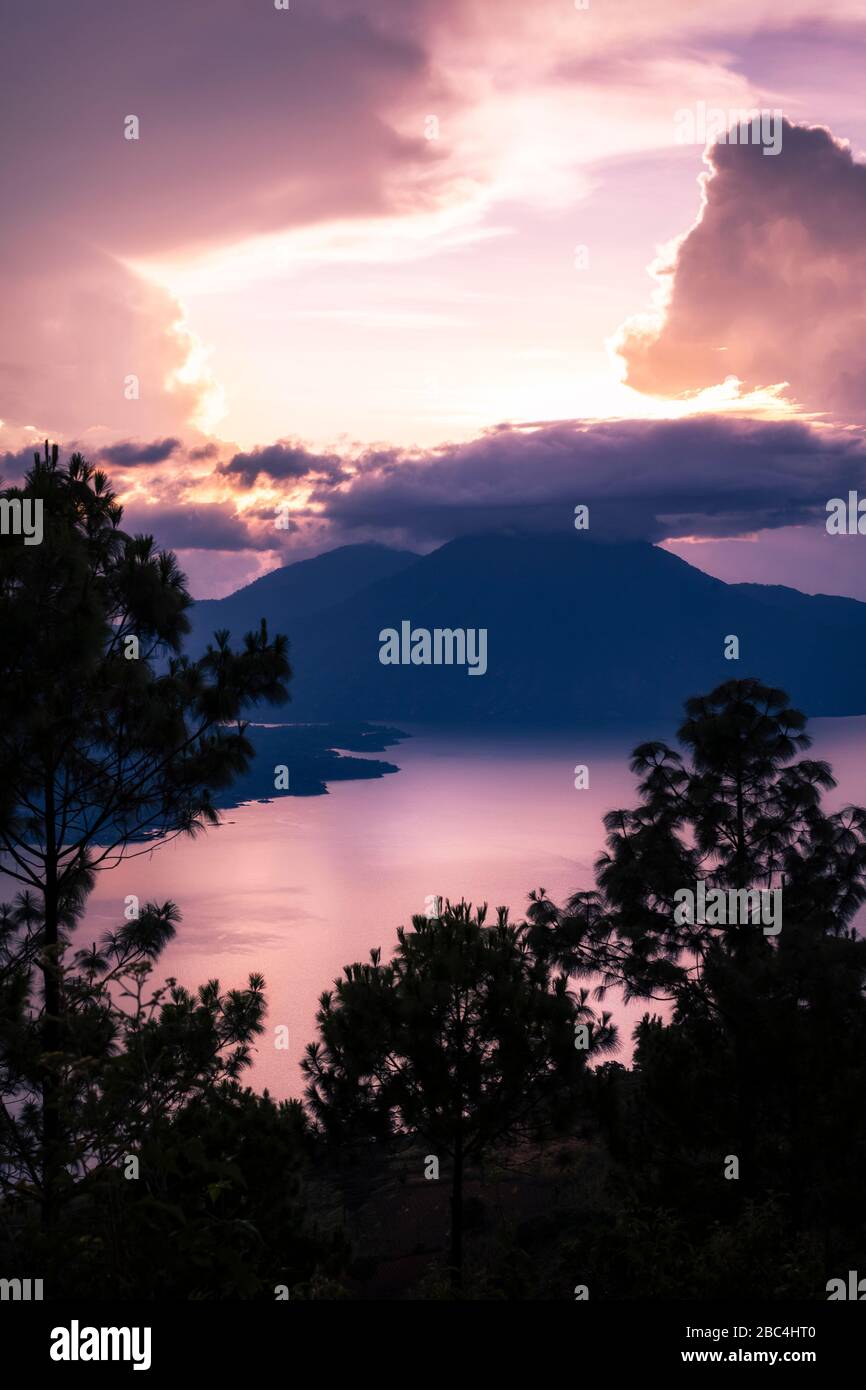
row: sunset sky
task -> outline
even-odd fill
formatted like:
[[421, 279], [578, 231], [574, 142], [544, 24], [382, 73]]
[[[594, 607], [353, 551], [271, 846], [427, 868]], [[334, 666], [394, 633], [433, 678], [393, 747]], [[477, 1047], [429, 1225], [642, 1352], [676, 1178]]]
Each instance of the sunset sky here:
[[[866, 598], [866, 537], [827, 537], [825, 502], [866, 486], [866, 102], [866, 12], [861, 0], [710, 3], [696, 0], [460, 0], [291, 0], [287, 11], [268, 0], [42, 0], [7, 11], [2, 57], [4, 213], [0, 230], [0, 462], [4, 483], [15, 481], [42, 438], [81, 449], [107, 468], [127, 507], [127, 524], [178, 550], [196, 596], [224, 594], [269, 568], [347, 542], [370, 539], [427, 549], [458, 534], [506, 526], [567, 527], [575, 502], [594, 504], [602, 534], [647, 537], [724, 578], [759, 580]], [[679, 143], [677, 112], [704, 108], [777, 110], [786, 120], [781, 153], [768, 157], [759, 145]], [[291, 505], [292, 530], [275, 528], [279, 504]]]

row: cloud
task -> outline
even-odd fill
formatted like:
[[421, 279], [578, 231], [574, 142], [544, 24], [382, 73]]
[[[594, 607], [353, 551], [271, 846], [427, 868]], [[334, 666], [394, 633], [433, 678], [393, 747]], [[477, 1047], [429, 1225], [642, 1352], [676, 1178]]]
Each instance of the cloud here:
[[110, 446], [102, 447], [99, 451], [101, 461], [124, 468], [129, 468], [141, 465], [150, 465], [163, 462], [182, 446], [179, 438], [169, 437], [146, 444], [132, 441], [124, 441]]
[[[8, 424], [48, 427], [53, 437], [79, 437], [96, 425], [123, 436], [179, 432], [190, 420], [215, 423], [215, 412], [203, 413], [216, 388], [178, 298], [139, 273], [133, 262], [182, 251], [197, 255], [202, 249], [335, 218], [374, 217], [407, 204], [410, 168], [433, 169], [437, 159], [418, 122], [414, 134], [399, 132], [389, 115], [395, 105], [422, 100], [428, 65], [418, 20], [401, 16], [400, 5], [347, 6], [330, 0], [281, 12], [268, 2], [250, 7], [233, 0], [151, 0], [146, 12], [108, 0], [85, 0], [73, 14], [65, 0], [45, 0], [34, 10], [23, 9], [0, 54], [4, 106], [16, 116], [0, 151], [0, 179], [10, 193], [0, 228], [3, 310], [0, 328], [0, 413]], [[123, 393], [128, 373], [140, 380], [140, 395], [132, 402]], [[125, 120], [132, 113], [139, 121], [139, 139], [124, 139]], [[33, 101], [32, 73], [39, 72], [40, 100]]]
[[242, 487], [249, 488], [261, 477], [275, 481], [298, 480], [313, 477], [324, 478], [332, 485], [346, 478], [341, 458], [335, 454], [316, 454], [301, 444], [286, 440], [281, 440], [272, 445], [257, 447], [251, 451], [237, 453], [219, 469], [220, 474], [237, 477]]
[[413, 455], [394, 449], [359, 456], [351, 481], [336, 488], [313, 489], [310, 515], [344, 537], [359, 533], [429, 546], [462, 534], [509, 530], [544, 533], [570, 526], [576, 504], [590, 505], [592, 532], [600, 539], [662, 539], [687, 535], [733, 536], [757, 530], [812, 523], [825, 516], [826, 500], [858, 487], [866, 491], [866, 442], [854, 432], [811, 428], [804, 423], [699, 416], [673, 421], [564, 422], [527, 427], [500, 426], [473, 441]]
[[[383, 110], [425, 79], [427, 60], [417, 24], [405, 21], [395, 5], [376, 22], [381, 6], [299, 5], [284, 13], [267, 4], [246, 7], [235, 0], [153, 0], [146, 25], [127, 7], [108, 0], [88, 0], [73, 12], [63, 0], [44, 0], [37, 13], [22, 12], [14, 33], [14, 60], [4, 71], [4, 98], [17, 117], [9, 157], [15, 163], [16, 217], [45, 207], [45, 188], [62, 214], [64, 236], [83, 234], [127, 256], [238, 239], [322, 218], [381, 208], [387, 200], [386, 180], [406, 163], [431, 154], [420, 127], [415, 140], [399, 136], [383, 117]], [[139, 139], [123, 138], [127, 114], [139, 118]], [[32, 72], [40, 71], [40, 102], [32, 103]]]
[[79, 242], [64, 228], [59, 249], [47, 226], [29, 226], [18, 239], [8, 224], [0, 232], [0, 255], [3, 265], [3, 313], [0, 317], [0, 397], [3, 419], [12, 427], [32, 425], [60, 439], [82, 438], [95, 427], [126, 439], [146, 431], [153, 437], [178, 435], [199, 412], [212, 384], [203, 363], [197, 373], [187, 370], [197, 344], [175, 299], [163, 289], [144, 281], [106, 254]]
[[14, 449], [5, 449], [0, 455], [0, 485], [7, 487], [20, 485], [23, 481], [24, 477], [34, 465], [34, 454], [43, 457], [43, 446], [34, 437], [34, 442]]
[[709, 150], [710, 175], [703, 175], [704, 204], [695, 226], [654, 266], [665, 300], [661, 321], [631, 320], [622, 329], [618, 349], [626, 364], [628, 384], [646, 393], [674, 397], [715, 385], [733, 375], [749, 390], [787, 382], [789, 395], [809, 412], [831, 412], [848, 421], [866, 423], [866, 366], [862, 349], [866, 304], [866, 166], [855, 161], [849, 148], [824, 130], [784, 122], [781, 153], [768, 158], [759, 145], [717, 144]]
[[[652, 6], [606, 0], [603, 26], [562, 0], [533, 5], [515, 0], [320, 0], [278, 12], [268, 0], [248, 6], [233, 0], [151, 0], [143, 7], [110, 0], [42, 0], [20, 9], [0, 56], [3, 101], [16, 117], [0, 152], [0, 178], [10, 193], [0, 229], [5, 327], [0, 331], [0, 407], [8, 422], [43, 426], [67, 439], [100, 425], [120, 437], [177, 433], [190, 418], [215, 426], [217, 392], [177, 294], [132, 272], [147, 265], [149, 276], [176, 260], [192, 271], [211, 254], [222, 258], [284, 236], [293, 279], [322, 253], [327, 277], [375, 253], [390, 267], [401, 248], [404, 258], [503, 230], [481, 223], [493, 204], [520, 202], [576, 202], [588, 189], [587, 166], [605, 158], [664, 148], [671, 136], [670, 92], [747, 99], [752, 83], [726, 68], [716, 35], [751, 30], [774, 6], [750, 6], [746, 15], [704, 0], [660, 0]], [[238, 335], [238, 310], [230, 302], [205, 331], [219, 362]], [[404, 327], [440, 311], [435, 302], [368, 306]], [[282, 325], [264, 351], [290, 361], [295, 341]], [[805, 0], [788, 0], [784, 23], [814, 15]], [[141, 379], [141, 398], [132, 405], [123, 395], [123, 380], [130, 372]], [[441, 139], [424, 138], [428, 112], [441, 122]], [[824, 14], [847, 14], [851, 0], [828, 0]], [[128, 115], [139, 119], [138, 140], [123, 138]], [[273, 297], [290, 310], [283, 273]], [[584, 80], [593, 70], [606, 75], [604, 88]], [[228, 409], [241, 392], [228, 376]], [[327, 313], [323, 284], [312, 307]], [[251, 413], [262, 393], [247, 383]], [[576, 81], [567, 60], [586, 65]]]
[[[5, 326], [0, 336], [0, 409], [14, 425], [37, 424], [64, 438], [101, 426], [118, 438], [175, 434], [191, 419], [216, 424], [216, 387], [185, 313], [205, 335], [225, 378], [230, 437], [248, 443], [253, 413], [272, 392], [266, 371], [241, 372], [229, 349], [243, 341], [245, 354], [278, 361], [281, 385], [308, 341], [289, 314], [343, 312], [346, 328], [387, 322], [404, 357], [399, 336], [449, 317], [435, 296], [380, 302], [366, 290], [373, 256], [388, 268], [434, 250], [467, 253], [471, 236], [498, 236], [519, 221], [518, 208], [577, 203], [594, 183], [602, 161], [670, 148], [672, 95], [746, 102], [755, 88], [718, 39], [815, 20], [808, 0], [789, 0], [781, 20], [771, 0], [733, 9], [704, 0], [658, 0], [652, 5], [606, 0], [603, 22], [563, 1], [496, 0], [323, 0], [277, 12], [269, 0], [247, 6], [235, 0], [152, 0], [144, 7], [111, 0], [43, 0], [20, 11], [0, 58], [4, 100], [16, 118], [0, 153], [3, 187], [12, 190], [0, 230]], [[186, 302], [181, 275], [171, 294], [132, 270], [180, 267], [194, 277], [215, 255], [220, 265], [266, 266], [278, 327], [257, 311], [250, 333], [229, 285], [219, 285], [219, 307]], [[358, 427], [360, 408], [337, 389], [314, 409], [355, 436], [381, 437], [380, 427]], [[322, 373], [350, 381], [356, 364], [333, 350]], [[366, 258], [360, 291], [341, 300], [343, 277]], [[857, 14], [854, 0], [827, 0], [823, 18]], [[124, 398], [123, 381], [130, 372], [141, 379], [141, 396], [134, 404]], [[394, 359], [374, 360], [377, 381], [393, 379]], [[424, 138], [429, 112], [441, 123], [440, 139]], [[123, 138], [128, 114], [140, 121], [137, 141]], [[457, 283], [476, 282], [477, 264], [457, 271]], [[271, 241], [289, 265], [272, 273]], [[309, 307], [294, 286], [313, 280]], [[262, 433], [276, 436], [286, 425], [269, 420]]]
[[273, 530], [269, 536], [263, 529], [254, 529], [229, 505], [215, 503], [185, 504], [173, 506], [143, 506], [133, 503], [125, 507], [122, 527], [129, 534], [152, 534], [161, 548], [230, 551], [268, 550], [274, 548]]

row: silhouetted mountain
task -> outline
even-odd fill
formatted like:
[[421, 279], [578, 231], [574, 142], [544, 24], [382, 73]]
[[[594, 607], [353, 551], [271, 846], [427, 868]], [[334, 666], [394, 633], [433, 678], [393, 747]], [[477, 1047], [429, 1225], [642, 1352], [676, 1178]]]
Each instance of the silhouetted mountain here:
[[[281, 717], [293, 720], [361, 719], [428, 722], [495, 722], [536, 726], [652, 717], [668, 719], [687, 696], [736, 676], [753, 675], [789, 691], [794, 704], [814, 716], [866, 713], [866, 605], [847, 598], [810, 597], [780, 586], [730, 585], [709, 576], [664, 551], [645, 543], [598, 544], [575, 532], [561, 536], [460, 538], [421, 558], [395, 552], [393, 572], [336, 603], [304, 613], [297, 603], [275, 612], [264, 580], [254, 587], [269, 600], [265, 613], [272, 628], [289, 634], [294, 672], [291, 704]], [[487, 674], [470, 676], [466, 666], [381, 664], [379, 631], [399, 628], [405, 619], [415, 628], [487, 629]], [[739, 661], [724, 658], [725, 640], [731, 634], [740, 639]], [[316, 564], [310, 561], [279, 572], [280, 577]], [[319, 558], [337, 565], [340, 550]], [[379, 550], [375, 562], [386, 565], [389, 552]]]
[[266, 617], [270, 632], [283, 631], [291, 635], [294, 622], [338, 603], [374, 582], [391, 576], [417, 559], [417, 554], [372, 543], [346, 546], [274, 570], [222, 599], [197, 601], [190, 612], [191, 632], [185, 648], [198, 655], [216, 630], [227, 627], [237, 640], [247, 631], [258, 626], [262, 617]]

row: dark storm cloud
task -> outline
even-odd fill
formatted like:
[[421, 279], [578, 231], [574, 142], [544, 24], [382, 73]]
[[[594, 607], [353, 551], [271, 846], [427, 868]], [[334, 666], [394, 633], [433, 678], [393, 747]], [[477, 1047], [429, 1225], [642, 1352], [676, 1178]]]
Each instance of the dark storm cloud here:
[[229, 462], [221, 466], [220, 473], [237, 477], [242, 487], [251, 487], [259, 477], [275, 480], [297, 480], [314, 476], [326, 480], [331, 485], [346, 478], [342, 461], [337, 455], [313, 453], [300, 444], [281, 439], [273, 445], [258, 447], [249, 452], [236, 453]]
[[165, 438], [147, 443], [132, 441], [124, 441], [113, 445], [100, 448], [98, 452], [100, 461], [123, 468], [127, 468], [163, 462], [182, 446], [178, 438]]
[[866, 490], [866, 445], [857, 433], [822, 431], [797, 422], [761, 422], [736, 418], [704, 416], [675, 421], [558, 422], [530, 427], [499, 426], [473, 441], [411, 456], [395, 451], [360, 457], [348, 486], [315, 489], [311, 500], [337, 532], [391, 535], [422, 545], [484, 531], [553, 531], [567, 525], [577, 503], [591, 506], [591, 528], [599, 538], [660, 540], [682, 535], [729, 536], [755, 530], [808, 523], [824, 516], [827, 499], [857, 487]]

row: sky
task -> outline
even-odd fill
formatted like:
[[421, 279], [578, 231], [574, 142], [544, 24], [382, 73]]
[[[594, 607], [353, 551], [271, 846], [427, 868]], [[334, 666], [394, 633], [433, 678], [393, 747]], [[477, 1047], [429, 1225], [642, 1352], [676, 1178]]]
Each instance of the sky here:
[[[711, 3], [696, 0], [300, 0], [147, 0], [44, 0], [7, 11], [0, 59], [4, 209], [0, 234], [0, 476], [15, 482], [45, 437], [106, 467], [126, 509], [125, 525], [177, 550], [195, 596], [220, 596], [276, 566], [349, 542], [375, 540], [426, 550], [467, 531], [565, 527], [581, 502], [600, 537], [650, 539], [718, 576], [866, 598], [866, 537], [827, 535], [826, 502], [866, 486], [866, 110], [862, 101], [866, 16], [861, 0]], [[766, 127], [740, 126], [739, 113], [766, 112]]]

